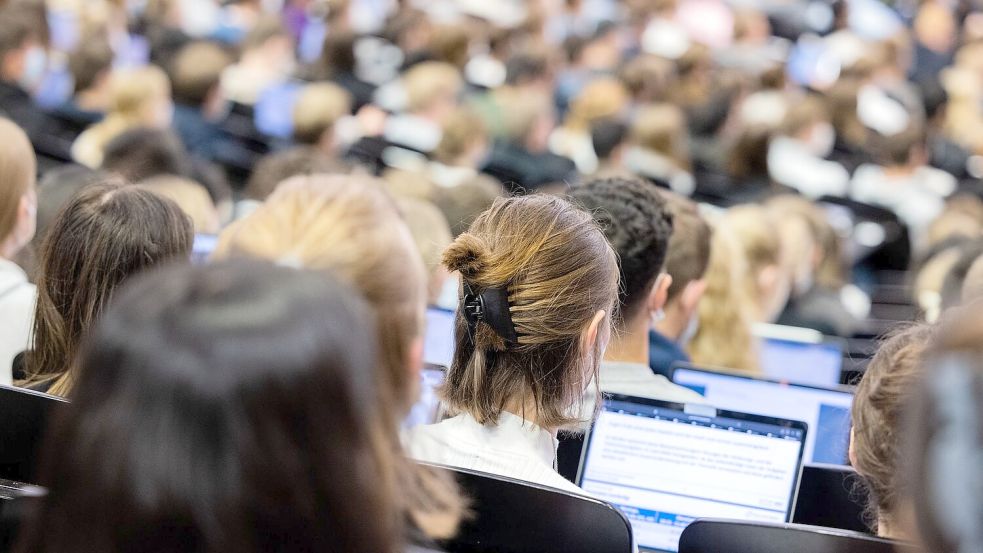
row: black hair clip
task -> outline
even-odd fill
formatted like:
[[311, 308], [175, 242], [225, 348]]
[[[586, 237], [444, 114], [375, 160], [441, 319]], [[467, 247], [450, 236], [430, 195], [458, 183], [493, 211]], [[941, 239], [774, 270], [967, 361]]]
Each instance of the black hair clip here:
[[509, 308], [507, 291], [504, 287], [496, 288], [488, 288], [476, 294], [471, 285], [465, 281], [464, 286], [464, 295], [462, 299], [462, 313], [468, 325], [468, 332], [473, 344], [478, 321], [484, 322], [499, 336], [508, 343], [517, 343], [518, 339]]

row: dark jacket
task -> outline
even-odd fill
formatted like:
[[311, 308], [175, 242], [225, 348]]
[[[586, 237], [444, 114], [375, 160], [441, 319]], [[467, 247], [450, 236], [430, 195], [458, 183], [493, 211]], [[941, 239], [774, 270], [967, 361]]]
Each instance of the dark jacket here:
[[649, 354], [650, 366], [654, 373], [662, 375], [671, 380], [672, 376], [672, 365], [679, 363], [689, 363], [691, 360], [684, 350], [675, 342], [655, 331], [651, 330], [649, 334]]

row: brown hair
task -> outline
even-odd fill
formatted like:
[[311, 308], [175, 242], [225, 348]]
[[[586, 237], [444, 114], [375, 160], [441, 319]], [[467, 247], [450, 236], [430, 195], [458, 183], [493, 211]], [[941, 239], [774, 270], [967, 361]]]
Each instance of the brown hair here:
[[280, 183], [294, 176], [318, 174], [339, 173], [347, 173], [349, 168], [343, 163], [332, 158], [320, 149], [309, 146], [298, 146], [265, 156], [258, 161], [245, 187], [244, 194], [246, 198], [258, 201], [262, 201], [269, 197]]
[[73, 77], [75, 94], [84, 91], [92, 87], [99, 79], [100, 75], [108, 74], [113, 65], [114, 53], [105, 34], [101, 33], [91, 33], [83, 37], [76, 51], [70, 54], [68, 60], [68, 68]]
[[667, 303], [679, 296], [689, 283], [703, 278], [709, 265], [711, 248], [711, 228], [699, 213], [697, 206], [694, 202], [677, 194], [665, 191], [663, 195], [666, 199], [668, 207], [673, 217], [673, 232], [670, 238], [665, 265], [665, 270], [673, 279], [668, 291]]
[[335, 123], [350, 112], [352, 103], [351, 95], [344, 89], [334, 83], [324, 82], [304, 86], [301, 91], [293, 110], [293, 136], [295, 140], [303, 144], [316, 145], [321, 141], [325, 133], [333, 129]]
[[[407, 366], [411, 344], [422, 335], [425, 300], [424, 269], [406, 225], [402, 220], [394, 202], [375, 179], [345, 175], [313, 175], [295, 177], [285, 182], [253, 213], [231, 225], [221, 234], [215, 253], [217, 258], [245, 255], [318, 269], [328, 269], [360, 290], [373, 308], [379, 344], [379, 368], [374, 371], [379, 397], [377, 404], [389, 424], [391, 448], [386, 454], [403, 458], [396, 430], [415, 399], [417, 385]], [[453, 533], [463, 508], [453, 485], [426, 471], [407, 463], [402, 474], [404, 508], [430, 537], [445, 537]]]
[[902, 422], [908, 395], [915, 387], [923, 371], [923, 358], [935, 334], [935, 327], [925, 324], [914, 324], [895, 331], [882, 342], [857, 387], [852, 408], [853, 431], [851, 448], [854, 467], [863, 478], [870, 495], [866, 513], [868, 523], [876, 531], [878, 520], [891, 520], [900, 504], [901, 494], [897, 468], [902, 431]]
[[671, 104], [652, 104], [643, 107], [635, 116], [630, 131], [630, 141], [637, 146], [658, 153], [671, 159], [681, 168], [689, 169], [690, 163], [688, 150], [686, 118], [682, 110]]
[[189, 257], [193, 239], [192, 223], [176, 204], [151, 192], [115, 181], [88, 186], [79, 192], [60, 214], [49, 230], [42, 246], [38, 295], [32, 339], [33, 350], [27, 357], [26, 384], [50, 382], [49, 394], [69, 395], [73, 385], [75, 357], [82, 337], [97, 319], [119, 285], [134, 274], [169, 260]]
[[429, 61], [417, 64], [407, 70], [403, 77], [403, 81], [406, 93], [408, 111], [413, 112], [425, 110], [438, 101], [446, 99], [455, 99], [463, 86], [463, 80], [457, 68], [447, 63]]
[[486, 141], [488, 132], [484, 120], [472, 110], [465, 108], [459, 108], [449, 115], [445, 122], [442, 137], [433, 154], [436, 160], [446, 164], [456, 163], [473, 146], [480, 141]]
[[36, 160], [33, 148], [28, 138], [22, 129], [10, 120], [0, 117], [0, 144], [5, 145], [0, 150], [0, 242], [6, 239], [15, 229], [17, 225], [21, 199], [35, 186]]
[[233, 62], [232, 57], [220, 46], [212, 42], [202, 40], [192, 42], [184, 46], [175, 56], [171, 64], [170, 71], [175, 101], [193, 106], [201, 106], [215, 87], [219, 86], [222, 72]]
[[437, 188], [434, 192], [433, 202], [443, 213], [454, 237], [466, 232], [476, 218], [493, 204], [494, 200], [505, 195], [505, 191], [499, 182], [486, 175], [479, 174], [472, 178], [452, 188]]
[[570, 410], [596, 372], [601, 352], [594, 351], [593, 367], [583, 367], [592, 345], [583, 344], [581, 336], [599, 309], [608, 313], [607, 325], [617, 301], [619, 272], [616, 257], [604, 235], [590, 215], [557, 196], [535, 195], [519, 198], [497, 199], [490, 209], [477, 218], [467, 233], [460, 235], [444, 254], [444, 265], [451, 271], [460, 271], [463, 280], [477, 292], [490, 288], [503, 288], [507, 291], [510, 316], [519, 340], [509, 345], [484, 323], [479, 323], [472, 341], [462, 314], [457, 313], [456, 352], [441, 394], [452, 411], [468, 413], [481, 423], [495, 423], [504, 409], [524, 407], [527, 399], [534, 399], [536, 423], [545, 428], [557, 428], [576, 422]]

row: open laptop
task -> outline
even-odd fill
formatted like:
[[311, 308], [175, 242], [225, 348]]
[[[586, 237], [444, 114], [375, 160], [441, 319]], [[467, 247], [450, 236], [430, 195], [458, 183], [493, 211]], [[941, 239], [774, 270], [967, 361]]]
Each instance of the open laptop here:
[[755, 325], [754, 334], [761, 339], [760, 350], [760, 362], [764, 374], [770, 378], [794, 383], [821, 386], [837, 386], [840, 382], [843, 362], [844, 342], [835, 338], [827, 337], [815, 330], [777, 325]]
[[403, 424], [406, 429], [423, 424], [432, 424], [439, 421], [441, 414], [440, 403], [436, 390], [443, 384], [446, 374], [446, 367], [426, 363], [421, 373], [420, 394], [417, 402], [410, 411]]
[[0, 465], [0, 479], [32, 484], [37, 484], [37, 473], [44, 436], [49, 420], [57, 410], [68, 405], [66, 400], [53, 396], [19, 388], [0, 386]]
[[447, 367], [451, 365], [455, 348], [455, 320], [456, 312], [435, 307], [429, 307], [426, 312], [426, 328], [424, 340], [424, 349], [423, 358], [426, 363]]
[[806, 421], [810, 429], [809, 435], [805, 442], [804, 458], [808, 463], [848, 464], [848, 449], [851, 420], [850, 415], [853, 398], [853, 391], [846, 387], [827, 388], [793, 384], [772, 380], [680, 365], [673, 371], [673, 382], [696, 391], [707, 398], [708, 403], [718, 408], [757, 413], [768, 416]]
[[616, 505], [629, 518], [639, 550], [675, 552], [683, 529], [698, 518], [714, 517], [754, 521], [787, 522], [790, 517], [808, 425], [802, 422], [719, 410], [704, 405], [685, 405], [619, 395], [605, 396], [601, 412], [587, 437], [577, 482], [587, 493]]

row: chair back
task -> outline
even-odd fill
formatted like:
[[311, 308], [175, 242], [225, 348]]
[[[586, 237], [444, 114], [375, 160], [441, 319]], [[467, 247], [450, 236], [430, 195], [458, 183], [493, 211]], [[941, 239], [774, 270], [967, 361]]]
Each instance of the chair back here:
[[0, 479], [36, 484], [38, 464], [44, 434], [50, 417], [54, 411], [69, 404], [66, 400], [53, 396], [19, 388], [0, 386]]
[[792, 518], [793, 523], [841, 529], [865, 533], [871, 531], [864, 521], [864, 513], [868, 498], [868, 491], [858, 474], [851, 468], [846, 466], [819, 464], [811, 464], [803, 466]]
[[680, 536], [679, 553], [787, 553], [793, 551], [797, 553], [917, 553], [918, 549], [910, 545], [849, 531], [793, 524], [748, 522], [717, 519], [700, 519], [689, 525]]
[[463, 492], [470, 500], [470, 507], [473, 517], [464, 523], [455, 538], [440, 545], [449, 553], [540, 553], [548, 551], [562, 551], [566, 553], [633, 553], [633, 539], [630, 523], [618, 509], [603, 501], [509, 478], [472, 471], [439, 467], [453, 473]]

